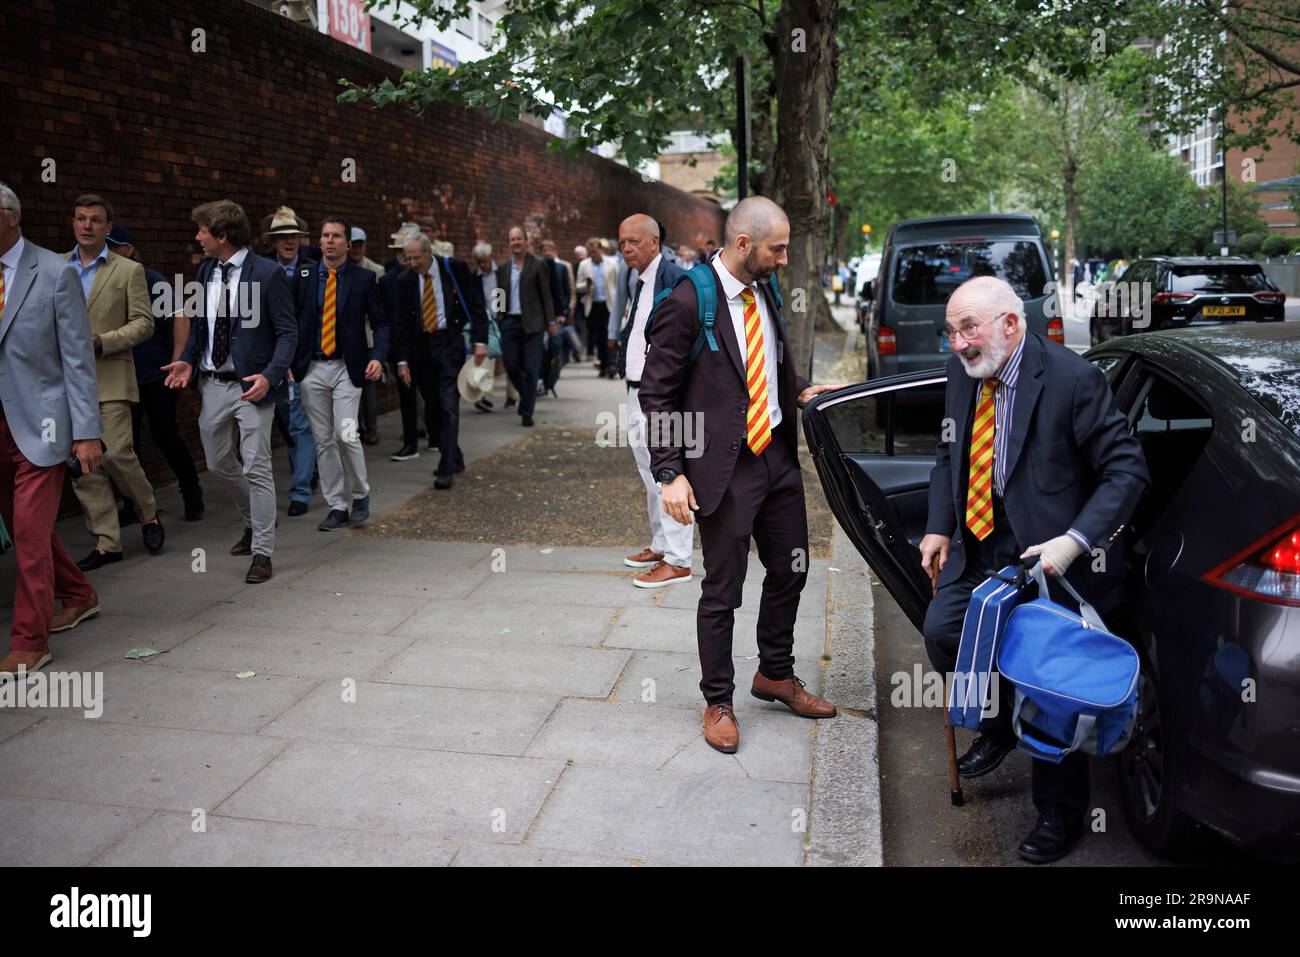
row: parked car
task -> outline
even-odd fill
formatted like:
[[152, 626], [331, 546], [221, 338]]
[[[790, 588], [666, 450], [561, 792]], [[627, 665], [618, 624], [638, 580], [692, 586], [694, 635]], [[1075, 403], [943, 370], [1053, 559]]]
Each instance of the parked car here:
[[1286, 296], [1264, 271], [1261, 264], [1245, 257], [1156, 257], [1131, 263], [1118, 284], [1101, 286], [1095, 290], [1091, 332], [1094, 345], [1114, 335], [1128, 335], [1135, 331], [1154, 331], [1191, 326], [1246, 322], [1283, 322]]
[[1047, 284], [1053, 280], [1052, 263], [1037, 221], [1026, 213], [920, 218], [896, 223], [886, 234], [879, 271], [864, 328], [868, 353], [868, 379], [942, 366], [948, 355], [945, 327], [945, 306], [955, 288], [973, 276], [996, 275], [1008, 281], [1024, 301], [1028, 327], [1061, 343], [1065, 340], [1059, 310], [1051, 307], [1057, 297]]
[[[1126, 818], [1137, 839], [1159, 853], [1178, 856], [1201, 824], [1256, 853], [1300, 860], [1300, 324], [1222, 326], [1143, 334], [1108, 341], [1084, 356], [1102, 371], [1146, 456], [1152, 483], [1127, 526], [1127, 593], [1107, 624], [1138, 647], [1143, 662], [1140, 709], [1131, 744], [1120, 756], [1104, 759], [1119, 771]], [[872, 380], [819, 396], [804, 410], [804, 429], [827, 499], [839, 522], [919, 633], [930, 596], [930, 583], [920, 567], [919, 543], [926, 529], [929, 485], [947, 372], [935, 369]]]

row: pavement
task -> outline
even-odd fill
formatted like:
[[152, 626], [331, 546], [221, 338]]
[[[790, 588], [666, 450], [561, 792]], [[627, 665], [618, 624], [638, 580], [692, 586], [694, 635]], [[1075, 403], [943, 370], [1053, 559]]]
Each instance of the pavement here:
[[[846, 709], [833, 721], [810, 722], [745, 693], [757, 665], [754, 634], [762, 568], [752, 556], [734, 641], [741, 751], [730, 757], [709, 749], [701, 736], [694, 612], [702, 571], [697, 550], [693, 582], [651, 591], [634, 588], [621, 557], [647, 543], [583, 544], [580, 522], [518, 532], [519, 522], [489, 523], [494, 512], [543, 509], [545, 483], [482, 488], [524, 444], [590, 431], [590, 456], [631, 456], [627, 449], [598, 447], [594, 438], [600, 412], [616, 412], [625, 388], [582, 367], [566, 369], [556, 397], [539, 401], [536, 430], [522, 430], [515, 415], [461, 413], [467, 470], [450, 492], [429, 493], [434, 452], [407, 463], [389, 462], [400, 429], [395, 412], [380, 419], [383, 444], [367, 449], [373, 516], [370, 530], [321, 533], [319, 497], [307, 516], [287, 518], [285, 453], [276, 452], [282, 504], [272, 582], [245, 586], [247, 559], [228, 556], [243, 521], [213, 481], [206, 484], [208, 510], [201, 522], [185, 523], [175, 485], [158, 492], [169, 541], [162, 555], [145, 555], [134, 526], [124, 530], [128, 559], [91, 574], [104, 613], [53, 639], [51, 672], [102, 675], [102, 715], [87, 718], [81, 708], [5, 707], [0, 715], [0, 865], [502, 865], [879, 864], [882, 852], [867, 570], [836, 528], [827, 557], [812, 557], [794, 641], [798, 672], [811, 689], [837, 698]], [[447, 540], [402, 537], [401, 514], [421, 495], [457, 512], [480, 516], [481, 541], [449, 522]], [[74, 557], [89, 549], [78, 517], [58, 527]], [[6, 627], [16, 572], [12, 559], [0, 561]], [[643, 493], [633, 479], [625, 491], [635, 507]], [[818, 482], [805, 460], [810, 500]]]

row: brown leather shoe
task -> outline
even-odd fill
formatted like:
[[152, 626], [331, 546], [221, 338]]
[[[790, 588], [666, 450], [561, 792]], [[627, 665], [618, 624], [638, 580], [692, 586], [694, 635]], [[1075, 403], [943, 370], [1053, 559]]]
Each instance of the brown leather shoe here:
[[626, 566], [638, 568], [650, 568], [662, 561], [664, 557], [663, 554], [653, 552], [649, 547], [640, 552], [626, 557], [624, 561]]
[[20, 668], [25, 668], [25, 673], [30, 674], [39, 670], [52, 660], [48, 651], [11, 651], [0, 663], [0, 680], [16, 678]]
[[739, 742], [739, 730], [732, 705], [709, 706], [705, 708], [703, 723], [705, 739], [710, 746], [723, 753], [736, 753]]
[[809, 718], [825, 718], [837, 716], [837, 710], [831, 703], [806, 691], [804, 683], [801, 679], [794, 677], [781, 681], [770, 680], [757, 671], [751, 690], [753, 696], [765, 701], [780, 701], [798, 715]]
[[691, 568], [677, 566], [661, 561], [649, 571], [634, 577], [633, 582], [635, 586], [643, 588], [655, 588], [691, 580], [692, 576]]
[[272, 566], [270, 557], [259, 553], [254, 555], [248, 572], [246, 576], [246, 583], [254, 584], [266, 582], [272, 578]]
[[240, 539], [230, 550], [230, 554], [234, 556], [251, 555], [252, 529], [247, 526], [243, 532]]
[[91, 598], [85, 603], [80, 605], [64, 605], [61, 610], [55, 613], [51, 619], [50, 634], [71, 630], [83, 620], [96, 616], [100, 613], [100, 603], [99, 596], [92, 590]]

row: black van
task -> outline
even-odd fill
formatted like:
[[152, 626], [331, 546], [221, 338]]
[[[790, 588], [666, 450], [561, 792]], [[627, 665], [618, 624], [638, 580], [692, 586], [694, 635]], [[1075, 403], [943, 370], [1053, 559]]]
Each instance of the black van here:
[[1007, 280], [1024, 302], [1028, 328], [1064, 345], [1064, 328], [1055, 291], [1052, 263], [1037, 221], [1030, 215], [1017, 213], [937, 217], [900, 221], [888, 230], [866, 330], [869, 379], [943, 366], [949, 354], [945, 325], [945, 304], [957, 287], [974, 276], [993, 275]]

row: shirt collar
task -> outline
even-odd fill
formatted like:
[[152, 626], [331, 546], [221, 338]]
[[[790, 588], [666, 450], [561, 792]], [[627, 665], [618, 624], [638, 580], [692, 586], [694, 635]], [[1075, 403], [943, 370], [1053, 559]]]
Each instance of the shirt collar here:
[[999, 382], [1004, 383], [1009, 389], [1015, 389], [1026, 337], [1027, 331], [1016, 347], [1008, 357], [1001, 368], [994, 376]]
[[25, 244], [25, 240], [20, 234], [19, 238], [11, 248], [0, 257], [0, 262], [3, 262], [7, 279], [16, 271], [20, 263]]
[[[102, 248], [96, 255], [92, 264], [101, 263], [106, 263], [108, 255], [108, 245], [106, 241]], [[74, 248], [69, 256], [68, 261], [80, 264], [79, 249]]]
[[[227, 262], [231, 267], [232, 270], [241, 268], [249, 253], [249, 249], [245, 246], [236, 251]], [[219, 259], [217, 264], [220, 265]]]
[[753, 293], [753, 286], [747, 286], [731, 274], [724, 264], [719, 255], [713, 261], [721, 280], [724, 293], [727, 299], [734, 299], [739, 297], [744, 290], [748, 289]]
[[[336, 275], [339, 275], [352, 264], [346, 257], [341, 264], [335, 268]], [[319, 263], [319, 268], [321, 275], [328, 276], [330, 268], [322, 257]]]
[[648, 285], [653, 284], [659, 267], [662, 260], [662, 253], [659, 253], [652, 261], [643, 272], [638, 275], [638, 279]]

